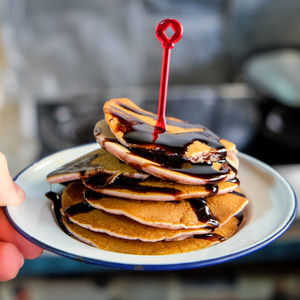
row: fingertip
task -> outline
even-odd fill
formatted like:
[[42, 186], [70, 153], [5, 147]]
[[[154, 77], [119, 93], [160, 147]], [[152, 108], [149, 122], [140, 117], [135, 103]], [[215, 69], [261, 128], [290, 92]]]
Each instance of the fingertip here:
[[24, 258], [23, 256], [18, 249], [14, 244], [8, 243], [0, 242], [0, 281], [7, 281], [15, 278], [17, 275], [21, 267], [23, 266], [24, 262]]
[[18, 197], [17, 201], [18, 203], [16, 204], [18, 204], [22, 203], [25, 199], [25, 192], [19, 185], [14, 182], [13, 182], [15, 190], [18, 196], [17, 199]]
[[25, 250], [26, 249], [21, 249], [23, 250], [22, 253], [23, 254], [25, 259], [34, 259], [38, 257], [43, 253], [44, 249], [41, 248], [32, 244], [32, 245]]
[[3, 209], [0, 206], [0, 241], [11, 243], [15, 245], [19, 250], [26, 260], [27, 259], [32, 259], [38, 257], [43, 251], [43, 249], [34, 244], [16, 231], [9, 222], [4, 213]]
[[24, 199], [25, 198], [25, 194], [23, 190], [14, 182], [13, 181], [9, 172], [7, 161], [3, 153], [0, 152], [0, 206], [19, 205]]
[[7, 161], [5, 156], [1, 151], [0, 154], [0, 165], [5, 164], [7, 164]]

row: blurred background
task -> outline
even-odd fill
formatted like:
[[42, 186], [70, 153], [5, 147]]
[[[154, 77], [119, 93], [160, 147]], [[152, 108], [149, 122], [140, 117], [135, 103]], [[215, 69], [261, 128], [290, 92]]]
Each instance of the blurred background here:
[[[163, 0], [85, 0], [0, 0], [0, 150], [6, 154], [11, 172], [14, 176], [28, 164], [44, 156], [65, 148], [94, 141], [92, 130], [96, 121], [102, 118], [102, 104], [110, 98], [129, 97], [144, 108], [156, 112], [159, 89], [162, 48], [155, 36], [156, 25], [162, 19], [170, 17], [180, 20], [184, 28], [183, 38], [172, 51], [167, 111], [168, 115], [205, 125], [220, 135], [236, 143], [239, 150], [252, 155], [272, 165], [288, 179], [299, 197], [300, 190], [300, 0]], [[13, 281], [0, 284], [0, 300], [73, 299], [173, 299], [178, 300], [215, 299], [300, 299], [300, 222], [298, 218], [285, 235], [264, 249], [235, 261], [212, 267], [186, 271], [151, 273], [138, 273], [91, 266], [47, 253], [37, 260], [26, 262], [19, 276]]]

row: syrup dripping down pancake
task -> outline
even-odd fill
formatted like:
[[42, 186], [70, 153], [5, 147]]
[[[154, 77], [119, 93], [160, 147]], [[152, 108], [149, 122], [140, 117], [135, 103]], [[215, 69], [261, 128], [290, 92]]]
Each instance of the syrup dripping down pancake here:
[[115, 175], [122, 174], [123, 176], [144, 179], [150, 176], [149, 175], [135, 169], [121, 161], [103, 149], [98, 149], [82, 156], [66, 164], [54, 171], [47, 175], [47, 181], [50, 183], [59, 183], [77, 180], [81, 178], [86, 178], [94, 176], [102, 173], [106, 174]]
[[209, 247], [231, 237], [237, 230], [239, 221], [236, 217], [232, 217], [225, 225], [216, 229], [212, 234], [188, 238], [178, 241], [143, 242], [138, 240], [129, 240], [118, 238], [101, 233], [94, 232], [77, 225], [64, 218], [62, 220], [67, 230], [75, 237], [81, 241], [98, 248], [108, 251], [130, 254], [143, 255], [165, 255], [188, 252], [198, 250]]
[[[173, 230], [147, 226], [132, 220], [126, 217], [107, 213], [101, 210], [95, 209], [88, 207], [84, 203], [83, 191], [84, 186], [78, 182], [75, 182], [68, 185], [62, 195], [62, 206], [61, 210], [63, 215], [68, 217], [69, 220], [74, 223], [89, 230], [97, 232], [105, 233], [112, 236], [125, 239], [135, 240], [139, 240], [147, 242], [153, 242], [165, 240], [167, 241], [177, 239], [183, 239], [198, 234], [204, 234], [211, 233], [210, 228], [205, 228], [185, 229]], [[67, 208], [65, 204], [73, 200], [76, 205], [73, 204]]]
[[113, 99], [105, 103], [104, 108], [105, 119], [111, 131], [121, 144], [129, 148], [141, 148], [147, 151], [164, 152], [171, 156], [178, 155], [188, 161], [195, 163], [203, 162], [207, 160], [212, 161], [217, 161], [223, 159], [226, 155], [226, 151], [237, 152], [233, 143], [224, 140], [228, 149], [225, 149], [224, 145], [216, 135], [205, 127], [197, 124], [191, 124], [175, 118], [166, 118], [167, 131], [158, 135], [157, 140], [153, 144], [153, 133], [157, 119], [157, 115], [142, 109], [136, 105], [130, 100], [126, 98]]
[[136, 201], [103, 195], [87, 190], [84, 193], [84, 186], [79, 182], [73, 182], [66, 188], [62, 198], [62, 209], [70, 214], [83, 212], [87, 212], [95, 208], [99, 209], [111, 214], [122, 215], [144, 225], [161, 228], [176, 229], [188, 229], [210, 227], [215, 227], [226, 223], [232, 216], [236, 215], [244, 208], [248, 201], [242, 194], [235, 192], [223, 195], [197, 199], [181, 201], [171, 202], [143, 201]]
[[234, 190], [238, 187], [239, 183], [238, 179], [235, 179], [219, 183], [208, 185], [185, 185], [168, 181], [165, 181], [152, 176], [144, 180], [129, 178], [122, 176], [115, 177], [113, 182], [109, 175], [104, 175], [100, 175], [85, 179], [82, 180], [86, 187], [96, 192], [108, 195], [136, 200], [163, 201], [169, 201], [205, 197], [216, 194], [222, 194], [230, 192]]
[[[233, 178], [236, 176], [234, 167], [226, 161], [216, 162], [207, 162], [199, 164], [193, 164], [182, 160], [181, 158], [177, 157], [172, 158], [171, 167], [168, 163], [170, 158], [165, 156], [161, 153], [160, 162], [157, 162], [152, 159], [151, 152], [148, 152], [147, 158], [140, 156], [146, 153], [138, 154], [127, 148], [119, 143], [111, 132], [104, 119], [96, 124], [94, 131], [96, 139], [103, 148], [119, 159], [138, 169], [150, 174], [161, 179], [168, 180], [183, 184], [200, 185], [214, 183], [228, 180]], [[234, 153], [231, 157], [231, 161], [239, 162]]]
[[133, 201], [116, 197], [109, 197], [88, 191], [84, 194], [85, 201], [92, 206], [112, 214], [123, 215], [145, 225], [163, 228], [176, 229], [185, 229], [198, 228], [223, 225], [232, 217], [240, 213], [249, 201], [240, 193], [232, 193], [204, 198], [171, 202], [145, 201]]

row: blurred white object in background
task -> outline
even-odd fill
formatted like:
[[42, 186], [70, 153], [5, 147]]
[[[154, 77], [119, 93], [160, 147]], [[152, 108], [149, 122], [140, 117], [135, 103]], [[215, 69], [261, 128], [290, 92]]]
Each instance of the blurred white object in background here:
[[300, 49], [290, 49], [278, 49], [266, 51], [252, 56], [246, 63], [244, 67], [244, 72], [247, 78], [262, 94], [267, 95], [288, 106], [295, 107], [300, 107]]
[[[281, 174], [281, 175], [285, 177], [294, 190], [295, 193], [298, 200], [300, 199], [300, 165], [298, 164], [295, 164], [291, 165], [281, 165], [273, 167]], [[298, 211], [297, 218], [300, 218], [300, 205], [298, 205]]]

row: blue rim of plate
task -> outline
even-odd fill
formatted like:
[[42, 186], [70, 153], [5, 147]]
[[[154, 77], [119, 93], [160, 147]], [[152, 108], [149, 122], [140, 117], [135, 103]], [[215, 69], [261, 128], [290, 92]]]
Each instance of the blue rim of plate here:
[[[228, 255], [206, 260], [186, 263], [170, 264], [144, 264], [142, 265], [117, 263], [105, 261], [77, 255], [52, 247], [40, 241], [29, 235], [16, 225], [10, 215], [7, 207], [3, 207], [7, 218], [17, 232], [31, 242], [44, 249], [64, 257], [90, 264], [121, 269], [127, 270], [144, 271], [162, 271], [181, 270], [205, 267], [222, 263], [235, 259], [237, 259], [254, 252], [266, 246], [284, 234], [291, 225], [297, 214], [297, 200], [296, 195], [292, 187], [284, 177], [283, 177], [269, 165], [251, 156], [244, 153], [239, 153], [240, 156], [258, 163], [265, 168], [272, 171], [279, 177], [281, 181], [288, 185], [293, 193], [293, 198], [294, 208], [290, 218], [283, 226], [270, 237], [253, 246], [237, 252]], [[50, 156], [41, 159], [31, 164], [18, 173], [14, 178], [14, 182], [29, 168]], [[65, 150], [68, 150], [90, 145], [90, 144], [73, 147]]]

